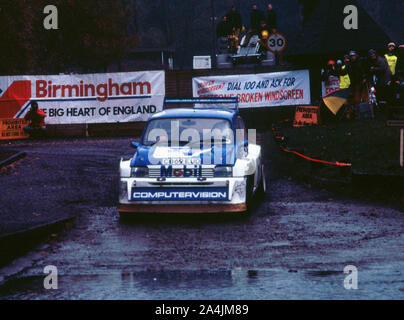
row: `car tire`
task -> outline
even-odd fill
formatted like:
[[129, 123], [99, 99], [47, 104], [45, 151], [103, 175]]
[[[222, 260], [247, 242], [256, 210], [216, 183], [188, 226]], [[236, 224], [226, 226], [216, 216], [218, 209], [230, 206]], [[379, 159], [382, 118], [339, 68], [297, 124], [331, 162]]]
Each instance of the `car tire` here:
[[266, 182], [264, 166], [263, 164], [261, 167], [261, 179], [259, 184], [255, 193], [253, 193], [254, 181], [254, 175], [250, 175], [247, 177], [246, 196], [246, 207], [247, 205], [246, 213], [250, 216], [255, 209], [256, 209], [260, 202], [264, 200], [266, 191]]
[[262, 200], [265, 198], [266, 188], [266, 178], [265, 174], [264, 165], [262, 165], [261, 168], [261, 179], [258, 188], [256, 192], [256, 196], [257, 200]]
[[253, 188], [254, 186], [254, 176], [253, 174], [247, 176], [246, 191], [246, 212], [249, 216], [252, 212], [252, 207], [254, 200]]

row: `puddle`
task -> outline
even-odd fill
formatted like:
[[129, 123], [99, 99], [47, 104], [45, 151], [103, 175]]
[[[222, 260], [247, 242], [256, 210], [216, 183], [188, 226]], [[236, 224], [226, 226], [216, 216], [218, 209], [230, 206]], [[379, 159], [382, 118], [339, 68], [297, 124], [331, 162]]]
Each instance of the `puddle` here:
[[322, 270], [320, 271], [311, 271], [307, 272], [307, 275], [317, 277], [324, 277], [336, 275], [340, 275], [344, 273], [342, 271], [328, 270]]
[[[127, 270], [114, 273], [78, 275], [60, 275], [58, 281], [58, 290], [47, 290], [43, 288], [43, 282], [44, 276], [30, 276], [9, 280], [0, 287], [0, 299], [133, 299], [137, 300], [150, 299], [154, 300], [165, 299], [219, 299], [245, 299], [249, 300], [272, 299], [368, 299], [381, 293], [374, 290], [381, 282], [377, 279], [370, 280], [372, 290], [365, 289], [359, 290], [347, 290], [343, 288], [344, 273], [333, 270], [297, 272], [290, 273], [289, 270], [277, 269], [267, 269], [235, 268], [234, 269], [212, 270], [197, 270], [137, 271], [131, 272]], [[397, 288], [391, 287], [383, 290], [384, 295], [397, 298], [403, 290], [401, 282], [397, 281]], [[364, 279], [362, 279], [362, 287], [364, 288]]]

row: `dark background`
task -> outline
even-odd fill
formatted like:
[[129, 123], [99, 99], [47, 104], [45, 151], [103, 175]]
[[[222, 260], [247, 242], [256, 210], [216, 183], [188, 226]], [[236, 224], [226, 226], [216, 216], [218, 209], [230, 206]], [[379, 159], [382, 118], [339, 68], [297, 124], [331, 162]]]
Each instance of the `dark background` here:
[[[59, 30], [44, 30], [43, 25], [43, 8], [50, 2], [43, 0], [3, 0], [0, 4], [0, 74], [35, 74], [39, 73], [125, 71], [161, 68], [161, 51], [165, 52], [165, 57], [173, 56], [175, 69], [192, 69], [192, 55], [211, 55], [215, 41], [214, 30], [221, 17], [235, 4], [242, 15], [244, 25], [248, 28], [251, 5], [255, 2], [263, 11], [270, 1], [278, 15], [278, 30], [286, 35], [288, 44], [285, 54], [286, 60], [294, 62], [293, 56], [305, 54], [316, 55], [339, 55], [351, 47], [363, 52], [371, 46], [382, 51], [386, 45], [385, 40], [392, 40], [402, 44], [404, 37], [404, 30], [402, 20], [404, 13], [404, 0], [398, 0], [242, 0], [100, 0], [96, 1], [62, 0], [51, 1], [59, 9]], [[347, 4], [357, 5], [359, 10], [359, 31], [350, 31], [351, 39], [346, 39], [342, 25], [343, 16], [342, 9]], [[212, 27], [212, 15], [215, 20]]]

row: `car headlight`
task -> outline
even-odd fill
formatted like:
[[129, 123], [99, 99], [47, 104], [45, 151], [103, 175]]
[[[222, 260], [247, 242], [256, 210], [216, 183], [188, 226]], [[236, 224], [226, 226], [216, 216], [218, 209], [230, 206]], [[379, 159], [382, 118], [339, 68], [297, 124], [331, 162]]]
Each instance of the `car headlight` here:
[[149, 172], [148, 168], [146, 167], [132, 167], [131, 170], [131, 176], [134, 177], [147, 177]]
[[232, 166], [216, 166], [215, 169], [214, 173], [214, 177], [231, 177], [232, 175]]

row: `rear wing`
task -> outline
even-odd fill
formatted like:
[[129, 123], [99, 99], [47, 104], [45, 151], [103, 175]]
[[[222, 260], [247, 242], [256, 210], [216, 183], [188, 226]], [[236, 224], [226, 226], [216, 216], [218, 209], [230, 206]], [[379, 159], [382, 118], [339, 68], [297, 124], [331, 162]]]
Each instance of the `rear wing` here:
[[[238, 97], [231, 97], [227, 98], [219, 97], [210, 98], [206, 97], [199, 98], [165, 98], [164, 101], [165, 104], [198, 104], [193, 106], [196, 108], [207, 108], [200, 105], [206, 104], [210, 105], [209, 108], [225, 109], [229, 109], [233, 110], [238, 111]], [[232, 107], [228, 105], [235, 105]]]

